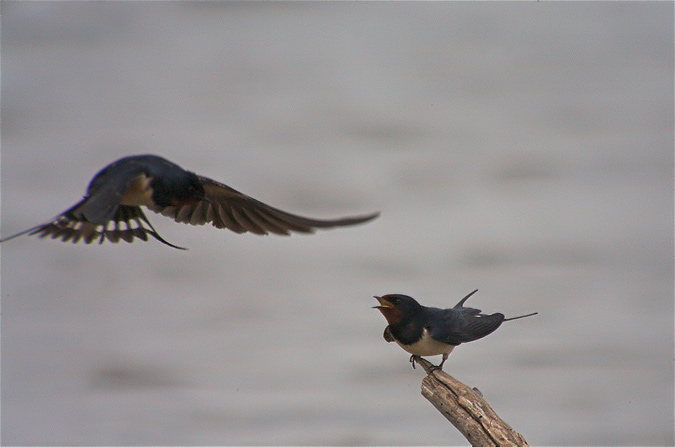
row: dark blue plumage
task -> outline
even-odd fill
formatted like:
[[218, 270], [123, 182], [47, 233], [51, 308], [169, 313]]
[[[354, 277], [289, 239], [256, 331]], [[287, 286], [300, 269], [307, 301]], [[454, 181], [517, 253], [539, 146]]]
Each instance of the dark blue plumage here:
[[131, 242], [136, 238], [148, 241], [148, 234], [163, 243], [175, 248], [181, 248], [169, 243], [158, 234], [145, 215], [141, 206], [171, 218], [177, 222], [195, 225], [210, 223], [217, 228], [227, 228], [238, 233], [250, 232], [261, 235], [270, 233], [288, 235], [292, 232], [311, 233], [318, 228], [329, 228], [364, 223], [377, 217], [379, 213], [362, 216], [323, 220], [294, 215], [265, 204], [216, 181], [200, 176], [156, 155], [136, 155], [122, 158], [110, 164], [97, 173], [89, 184], [85, 197], [75, 205], [47, 223], [36, 226], [0, 240], [3, 242], [25, 234], [34, 235], [76, 243], [81, 240], [88, 244], [96, 240], [101, 243], [107, 240], [114, 243], [121, 241]]
[[535, 315], [535, 313], [506, 319], [502, 313], [482, 314], [480, 309], [464, 307], [466, 300], [478, 291], [474, 290], [452, 308], [444, 309], [423, 306], [410, 296], [398, 294], [385, 295], [381, 297], [375, 297], [381, 305], [374, 307], [380, 310], [390, 324], [385, 328], [384, 337], [388, 342], [394, 341], [411, 354], [411, 361], [414, 365], [415, 356], [443, 355], [443, 359], [438, 368], [442, 367], [450, 352], [460, 344], [477, 340], [494, 332], [503, 322]]

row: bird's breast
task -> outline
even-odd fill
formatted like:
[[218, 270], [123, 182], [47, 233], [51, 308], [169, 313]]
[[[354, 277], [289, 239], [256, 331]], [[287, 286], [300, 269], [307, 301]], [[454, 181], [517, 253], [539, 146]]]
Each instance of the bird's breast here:
[[411, 354], [421, 356], [431, 356], [445, 354], [449, 354], [453, 350], [455, 346], [440, 342], [432, 338], [426, 328], [422, 331], [422, 337], [416, 342], [409, 344], [403, 344], [397, 340], [396, 341], [404, 350]]
[[153, 193], [153, 189], [150, 185], [152, 179], [144, 174], [140, 174], [132, 180], [130, 185], [126, 192], [124, 193], [120, 202], [122, 205], [133, 206], [147, 206], [155, 204], [152, 199]]

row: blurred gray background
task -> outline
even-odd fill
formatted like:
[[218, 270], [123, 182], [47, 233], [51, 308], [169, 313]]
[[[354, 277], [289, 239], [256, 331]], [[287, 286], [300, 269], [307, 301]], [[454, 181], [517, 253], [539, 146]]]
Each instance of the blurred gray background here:
[[180, 225], [152, 213], [148, 215], [163, 237], [190, 250], [176, 251], [156, 242], [85, 246], [26, 237], [2, 244], [2, 444], [168, 444], [466, 444], [466, 440], [419, 394], [423, 371], [410, 369], [406, 352], [382, 339], [385, 320], [373, 307], [375, 294], [407, 293], [427, 305], [449, 307], [476, 287], [470, 305], [509, 316], [538, 310], [539, 316], [506, 324], [488, 338], [456, 348], [445, 368], [464, 383], [479, 388], [496, 411], [533, 445], [673, 445], [673, 5], [669, 3], [100, 3], [2, 2], [2, 234], [6, 236], [52, 218], [79, 200], [92, 176], [107, 163], [128, 154], [155, 153], [282, 209], [319, 218], [381, 211], [381, 218], [367, 225], [306, 236], [262, 237]]

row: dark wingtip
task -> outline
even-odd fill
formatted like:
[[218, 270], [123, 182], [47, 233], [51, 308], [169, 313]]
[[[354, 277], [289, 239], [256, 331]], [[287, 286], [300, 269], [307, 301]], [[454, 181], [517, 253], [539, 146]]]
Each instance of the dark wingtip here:
[[296, 223], [306, 227], [305, 229], [295, 228], [291, 228], [289, 231], [307, 233], [314, 233], [315, 230], [320, 229], [325, 229], [362, 224], [370, 221], [380, 216], [380, 212], [375, 212], [370, 214], [356, 216], [352, 216], [334, 219], [320, 219], [308, 218], [284, 213], [284, 218], [288, 220], [289, 219]]
[[348, 217], [342, 219], [338, 219], [337, 222], [339, 222], [338, 225], [354, 225], [368, 222], [375, 219], [380, 216], [381, 213], [379, 211], [370, 214], [358, 216]]
[[0, 238], [0, 243], [2, 243], [16, 238], [23, 235], [28, 234], [32, 235], [36, 233], [42, 228], [46, 225], [45, 224], [41, 224], [22, 231], [18, 233], [8, 236], [4, 238]]

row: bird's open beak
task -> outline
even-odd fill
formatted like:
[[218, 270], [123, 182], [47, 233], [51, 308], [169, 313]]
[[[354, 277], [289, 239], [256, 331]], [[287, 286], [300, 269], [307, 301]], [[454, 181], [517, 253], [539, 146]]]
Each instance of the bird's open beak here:
[[401, 320], [401, 312], [386, 296], [382, 297], [374, 296], [378, 301], [380, 305], [372, 307], [379, 310], [383, 315], [386, 319], [389, 324], [393, 324]]
[[386, 308], [393, 308], [395, 307], [391, 302], [390, 303], [386, 297], [382, 297], [374, 296], [375, 299], [377, 299], [380, 305], [378, 306], [373, 306], [373, 308], [381, 309]]

